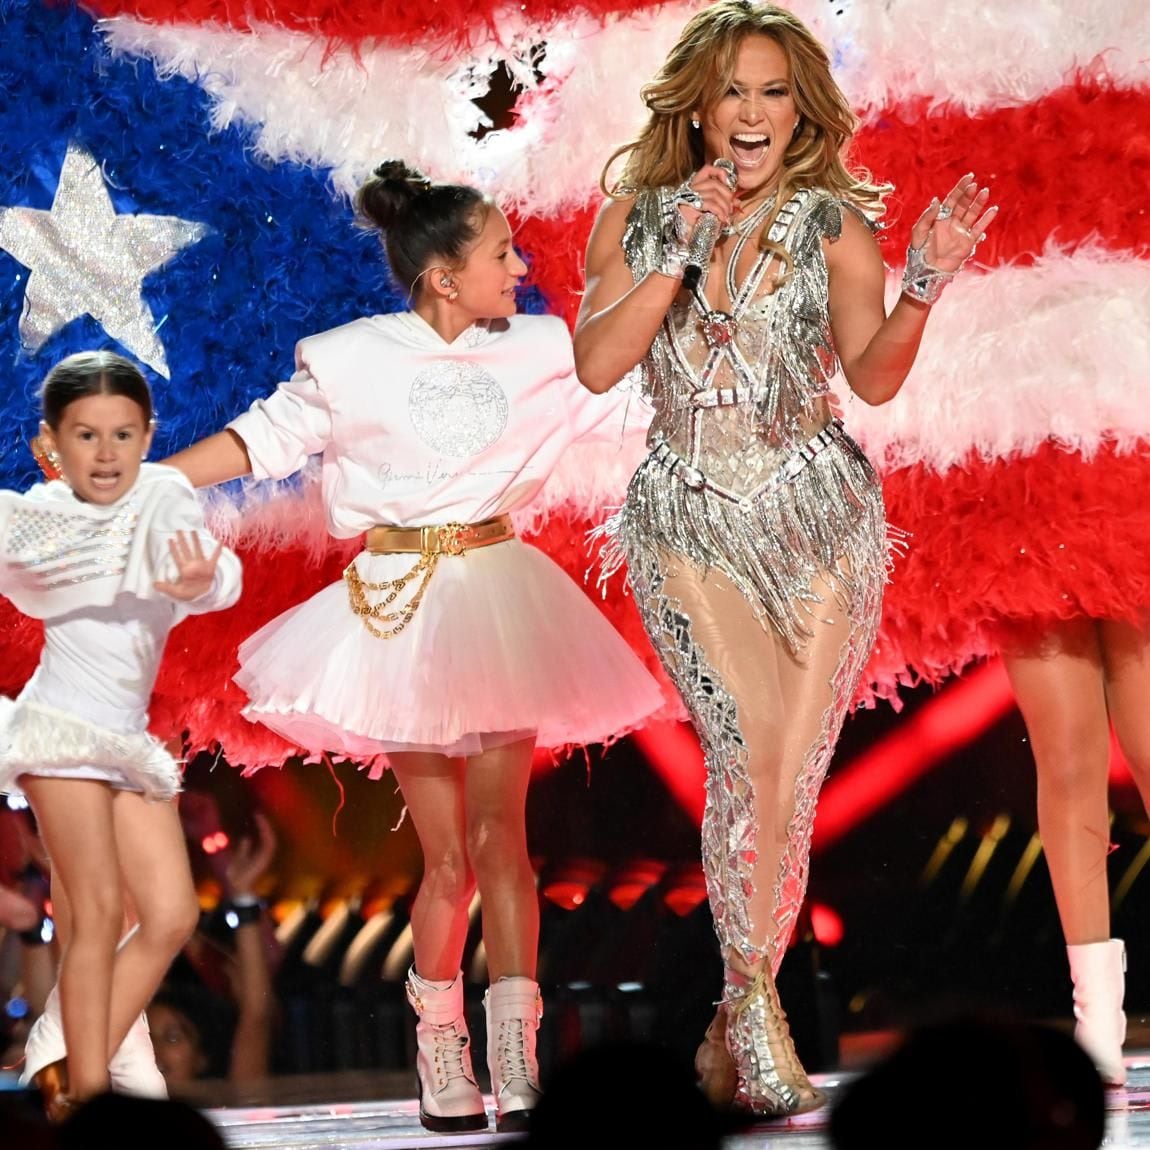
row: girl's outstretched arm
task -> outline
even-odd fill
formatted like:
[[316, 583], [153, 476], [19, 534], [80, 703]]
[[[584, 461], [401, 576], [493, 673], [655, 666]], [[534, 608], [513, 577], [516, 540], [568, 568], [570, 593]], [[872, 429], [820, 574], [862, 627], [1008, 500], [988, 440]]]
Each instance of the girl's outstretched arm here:
[[180, 470], [188, 478], [194, 487], [205, 487], [228, 481], [249, 474], [252, 469], [247, 447], [238, 434], [229, 428], [197, 442], [167, 458], [161, 462]]

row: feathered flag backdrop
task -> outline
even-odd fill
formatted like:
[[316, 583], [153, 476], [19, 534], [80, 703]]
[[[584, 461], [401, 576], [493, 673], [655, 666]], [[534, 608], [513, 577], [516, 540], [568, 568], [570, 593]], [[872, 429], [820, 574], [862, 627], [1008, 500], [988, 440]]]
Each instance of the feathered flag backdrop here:
[[[4, 365], [2, 486], [24, 489], [36, 476], [26, 444], [36, 425], [35, 386], [56, 359], [81, 347], [116, 346], [148, 368], [161, 416], [155, 457], [213, 431], [290, 372], [295, 340], [358, 315], [400, 308], [373, 239], [354, 228], [348, 194], [381, 158], [404, 157], [435, 178], [477, 182], [509, 209], [532, 274], [521, 307], [573, 317], [602, 161], [642, 120], [638, 93], [697, 4], [617, 0], [360, 4], [353, 0], [92, 0], [81, 7], [44, 0], [0, 0], [0, 345]], [[943, 675], [986, 650], [986, 617], [1127, 611], [1150, 600], [1143, 542], [1150, 534], [1150, 501], [1144, 496], [1150, 421], [1150, 41], [1143, 0], [1045, 0], [946, 5], [927, 0], [795, 0], [792, 6], [830, 48], [840, 82], [863, 120], [853, 158], [896, 186], [884, 241], [894, 291], [912, 218], [967, 169], [991, 183], [1002, 214], [978, 259], [936, 307], [915, 373], [896, 403], [874, 411], [848, 401], [847, 420], [885, 471], [891, 522], [913, 531], [910, 555], [898, 564], [871, 684], [881, 696], [916, 674]], [[350, 552], [325, 539], [308, 480], [269, 491], [228, 492], [213, 514], [246, 559], [246, 596], [233, 611], [187, 622], [174, 635], [152, 713], [158, 734], [189, 730], [195, 747], [221, 741], [233, 764], [281, 762], [290, 748], [238, 717], [239, 694], [230, 683], [237, 643], [266, 620], [338, 576]], [[579, 579], [587, 568], [585, 530], [621, 493], [632, 460], [575, 451], [525, 528]], [[39, 633], [4, 604], [0, 691], [17, 691], [34, 666]], [[480, 106], [498, 70], [519, 89], [513, 124], [492, 131]], [[650, 659], [631, 602], [613, 585], [602, 606]], [[1028, 548], [1027, 532], [1046, 538], [1069, 506], [1081, 513], [1052, 547]]]

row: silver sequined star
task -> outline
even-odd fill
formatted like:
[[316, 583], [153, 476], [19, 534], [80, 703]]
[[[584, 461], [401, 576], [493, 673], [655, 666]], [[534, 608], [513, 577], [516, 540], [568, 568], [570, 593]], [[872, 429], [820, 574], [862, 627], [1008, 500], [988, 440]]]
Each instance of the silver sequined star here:
[[72, 320], [86, 314], [100, 323], [108, 334], [139, 359], [167, 378], [168, 366], [154, 317], [141, 292], [143, 279], [182, 248], [201, 239], [209, 230], [205, 225], [170, 216], [117, 214], [109, 197], [99, 165], [87, 150], [69, 143], [51, 211], [17, 207], [0, 208], [0, 246], [29, 269], [19, 335], [32, 352]]

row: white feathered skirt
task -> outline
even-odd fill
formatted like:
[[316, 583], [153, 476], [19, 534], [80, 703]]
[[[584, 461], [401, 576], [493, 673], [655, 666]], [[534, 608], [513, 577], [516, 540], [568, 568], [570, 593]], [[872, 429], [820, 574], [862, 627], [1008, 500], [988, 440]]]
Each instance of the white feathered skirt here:
[[[117, 789], [141, 792], [149, 798], [162, 801], [173, 798], [181, 789], [181, 766], [156, 738], [143, 731], [122, 731], [34, 700], [0, 696], [0, 793], [21, 794], [17, 779], [23, 775], [101, 781]], [[109, 723], [115, 722], [115, 716], [109, 715]]]
[[[414, 617], [400, 633], [386, 640], [374, 636], [350, 607], [347, 586], [342, 580], [270, 622], [239, 647], [240, 669], [234, 679], [250, 697], [244, 714], [312, 753], [331, 752], [363, 760], [393, 751], [425, 750], [456, 756], [473, 754], [532, 734], [545, 749], [607, 741], [638, 727], [664, 704], [661, 688], [634, 652], [571, 578], [539, 549], [514, 539], [454, 556], [441, 556]], [[355, 562], [364, 583], [391, 581], [413, 568], [417, 555], [361, 553]], [[406, 592], [389, 610], [400, 608], [409, 596]]]

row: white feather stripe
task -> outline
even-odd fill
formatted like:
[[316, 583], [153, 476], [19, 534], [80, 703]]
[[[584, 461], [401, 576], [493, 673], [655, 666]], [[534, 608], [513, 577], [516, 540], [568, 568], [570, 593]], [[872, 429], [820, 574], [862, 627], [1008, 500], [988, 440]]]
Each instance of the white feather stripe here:
[[949, 104], [969, 111], [1030, 102], [1061, 86], [1079, 70], [1107, 75], [1120, 86], [1139, 86], [1150, 82], [1150, 25], [1144, 0], [1108, 0], [1101, 4], [1078, 0], [1029, 0], [1025, 5], [996, 0], [985, 3], [946, 4], [931, 0], [863, 0], [852, 4], [833, 42], [836, 76], [854, 106], [867, 112], [922, 96], [936, 105]]
[[600, 443], [576, 443], [566, 449], [558, 466], [538, 497], [528, 506], [513, 516], [517, 530], [528, 535], [539, 532], [553, 514], [565, 514], [580, 518], [598, 520], [606, 518], [608, 510], [618, 507], [624, 499], [628, 483], [646, 454], [646, 447], [641, 437], [631, 437], [622, 446]]
[[[887, 470], [917, 463], [942, 472], [973, 452], [988, 460], [1033, 451], [1045, 440], [1054, 440], [1089, 457], [1107, 439], [1123, 450], [1150, 435], [1150, 261], [1086, 246], [1070, 254], [1051, 247], [1031, 266], [1004, 266], [984, 274], [968, 269], [957, 278], [933, 308], [913, 371], [894, 401], [874, 409], [855, 399], [846, 403], [846, 422], [876, 464]], [[898, 280], [888, 282], [888, 310], [898, 296]]]
[[[112, 51], [151, 58], [161, 75], [180, 75], [201, 84], [214, 98], [213, 124], [247, 123], [254, 131], [257, 149], [271, 158], [331, 167], [336, 188], [349, 193], [383, 156], [404, 156], [438, 179], [466, 179], [535, 214], [551, 214], [593, 198], [602, 164], [613, 147], [629, 139], [644, 116], [638, 90], [653, 74], [689, 17], [702, 4], [688, 1], [597, 21], [582, 15], [546, 28], [529, 25], [512, 6], [491, 38], [467, 59], [446, 60], [418, 47], [375, 43], [331, 50], [310, 35], [257, 24], [249, 34], [208, 26], [155, 25], [120, 17], [100, 22]], [[847, 97], [866, 113], [919, 97], [973, 111], [1034, 100], [1066, 82], [1078, 69], [1105, 70], [1116, 83], [1134, 86], [1150, 82], [1144, 0], [1111, 0], [1093, 7], [1050, 0], [1025, 5], [940, 5], [931, 0], [849, 4], [840, 16], [833, 5], [804, 0], [791, 6], [828, 46]], [[516, 126], [475, 140], [472, 133], [485, 119], [472, 100], [488, 91], [490, 73], [503, 61], [523, 89]], [[545, 42], [547, 47], [536, 77], [530, 47]]]
[[212, 98], [212, 126], [218, 130], [239, 123], [252, 130], [257, 151], [277, 162], [288, 161], [332, 167], [334, 185], [344, 192], [352, 191], [381, 159], [400, 156], [437, 178], [457, 178], [461, 158], [475, 153], [476, 141], [468, 134], [489, 122], [472, 99], [486, 94], [493, 62], [441, 60], [421, 47], [366, 46], [356, 54], [349, 49], [328, 51], [322, 40], [264, 24], [245, 34], [216, 26], [155, 25], [116, 17], [99, 24], [114, 53], [150, 58], [162, 79], [178, 76], [199, 84]]

